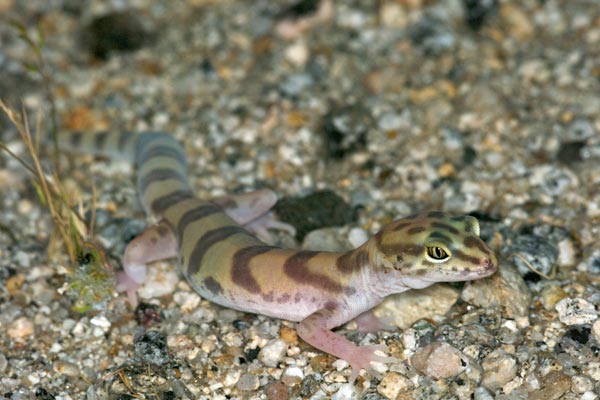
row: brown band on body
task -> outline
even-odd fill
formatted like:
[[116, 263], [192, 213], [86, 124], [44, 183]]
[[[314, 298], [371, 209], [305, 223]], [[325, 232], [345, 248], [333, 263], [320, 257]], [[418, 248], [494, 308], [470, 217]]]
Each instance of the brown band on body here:
[[367, 251], [362, 249], [349, 252], [342, 255], [338, 258], [336, 262], [336, 266], [339, 271], [344, 274], [351, 274], [360, 270], [364, 266], [368, 265], [369, 256]]
[[211, 215], [221, 212], [220, 208], [210, 203], [208, 203], [196, 207], [184, 213], [179, 220], [177, 226], [177, 230], [176, 234], [179, 241], [182, 242], [183, 235], [188, 225], [194, 222], [204, 218]]
[[226, 226], [215, 229], [206, 233], [197, 240], [186, 264], [187, 266], [186, 270], [189, 276], [191, 276], [199, 271], [202, 266], [202, 259], [212, 246], [224, 240], [233, 235], [247, 231], [240, 226], [230, 225], [231, 226]]
[[307, 262], [321, 252], [316, 251], [303, 250], [295, 253], [286, 260], [284, 264], [284, 273], [290, 278], [296, 282], [302, 284], [317, 287], [331, 293], [341, 293], [344, 289], [340, 283], [335, 281], [326, 275], [310, 271], [307, 267]]
[[164, 180], [173, 179], [180, 181], [182, 184], [187, 185], [187, 180], [185, 174], [181, 173], [181, 172], [171, 168], [155, 168], [143, 176], [138, 178], [138, 189], [140, 193], [144, 193], [147, 188], [151, 183]]
[[189, 190], [176, 190], [163, 196], [157, 198], [151, 203], [150, 207], [153, 213], [158, 215], [162, 215], [165, 210], [171, 207], [176, 205], [182, 201], [190, 199], [194, 197]]
[[217, 281], [212, 277], [209, 277], [205, 279], [204, 278], [203, 283], [207, 290], [211, 292], [212, 294], [216, 296], [220, 295], [224, 292], [223, 288], [219, 282]]
[[260, 245], [243, 248], [237, 251], [234, 255], [232, 260], [231, 277], [232, 282], [251, 293], [257, 294], [261, 292], [260, 286], [254, 277], [252, 276], [250, 268], [250, 261], [257, 256], [265, 253], [274, 249], [272, 246]]
[[179, 150], [175, 148], [167, 146], [154, 146], [147, 150], [142, 151], [137, 158], [136, 163], [138, 167], [154, 157], [164, 157], [171, 158], [183, 165], [186, 163], [184, 154]]

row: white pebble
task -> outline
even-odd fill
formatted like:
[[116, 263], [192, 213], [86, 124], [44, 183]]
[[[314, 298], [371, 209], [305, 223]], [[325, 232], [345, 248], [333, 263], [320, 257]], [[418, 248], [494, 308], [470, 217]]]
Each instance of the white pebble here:
[[578, 325], [590, 323], [597, 319], [598, 315], [593, 304], [581, 298], [565, 298], [558, 302], [555, 307], [559, 315], [559, 320], [566, 325]]
[[358, 228], [352, 228], [349, 233], [348, 238], [350, 242], [354, 247], [358, 247], [365, 243], [369, 238], [368, 234], [367, 233], [364, 229]]
[[259, 353], [258, 358], [263, 364], [269, 367], [276, 367], [280, 363], [284, 356], [287, 348], [287, 344], [283, 340], [279, 339], [275, 339], [270, 341], [263, 347]]
[[286, 368], [282, 375], [281, 380], [285, 385], [290, 386], [294, 386], [300, 383], [304, 378], [304, 374], [301, 368], [294, 366]]
[[346, 383], [341, 385], [340, 386], [336, 393], [333, 394], [331, 398], [333, 400], [350, 400], [359, 399], [358, 394], [355, 389], [353, 384]]

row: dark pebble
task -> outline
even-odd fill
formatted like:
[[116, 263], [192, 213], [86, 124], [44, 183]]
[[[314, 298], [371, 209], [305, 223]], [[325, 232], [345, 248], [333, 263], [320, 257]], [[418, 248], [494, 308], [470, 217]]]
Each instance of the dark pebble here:
[[[506, 255], [511, 256], [520, 274], [524, 276], [529, 273], [537, 271], [546, 276], [550, 275], [552, 268], [556, 261], [558, 256], [558, 251], [556, 247], [544, 237], [533, 234], [523, 234], [515, 238], [512, 244], [503, 251]], [[513, 255], [518, 254], [526, 260], [536, 271], [532, 271], [522, 258]]]
[[570, 165], [582, 161], [582, 154], [581, 150], [586, 146], [586, 142], [582, 141], [563, 142], [556, 155], [556, 160], [566, 165]]
[[315, 192], [305, 197], [297, 198], [287, 197], [280, 200], [276, 205], [274, 209], [281, 221], [286, 222], [294, 226], [297, 230], [297, 239], [302, 240], [307, 233], [320, 228], [326, 227], [347, 225], [355, 220], [356, 216], [353, 208], [338, 195], [330, 190], [324, 190]]
[[164, 364], [170, 360], [170, 356], [168, 350], [166, 337], [158, 331], [150, 330], [138, 335], [134, 339], [134, 347], [135, 359], [142, 362], [159, 366]]
[[151, 34], [147, 32], [138, 16], [133, 11], [126, 11], [124, 12], [115, 12], [100, 16], [92, 20], [90, 24], [85, 28], [84, 37], [84, 42], [90, 53], [96, 57], [106, 61], [111, 52], [116, 51], [121, 51], [125, 52], [137, 50], [151, 41]]
[[489, 17], [497, 13], [498, 9], [498, 4], [497, 0], [463, 0], [463, 5], [465, 13], [465, 19], [468, 26], [475, 31], [480, 29]]
[[342, 159], [351, 153], [365, 149], [367, 142], [367, 134], [369, 127], [373, 125], [372, 117], [369, 112], [361, 107], [353, 106], [331, 110], [324, 118], [322, 124], [322, 131], [325, 139], [326, 153], [329, 158], [336, 159]]

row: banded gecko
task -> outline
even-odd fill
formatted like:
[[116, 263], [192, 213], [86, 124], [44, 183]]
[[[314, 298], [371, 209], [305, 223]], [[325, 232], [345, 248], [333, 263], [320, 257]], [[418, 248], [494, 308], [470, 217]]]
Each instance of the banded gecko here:
[[371, 370], [371, 362], [395, 362], [394, 358], [374, 354], [387, 347], [378, 345], [358, 346], [331, 330], [371, 310], [390, 294], [427, 287], [436, 282], [467, 281], [492, 275], [497, 267], [497, 257], [479, 237], [479, 222], [472, 216], [453, 216], [437, 211], [405, 217], [390, 223], [357, 249], [344, 253], [284, 249], [265, 244], [240, 224], [255, 223], [273, 205], [274, 197], [268, 192], [259, 192], [231, 201], [211, 202], [196, 198], [187, 180], [184, 150], [173, 137], [164, 133], [96, 133], [64, 132], [60, 138], [63, 148], [119, 157], [132, 161], [137, 169], [137, 188], [146, 212], [160, 217], [160, 221], [148, 228], [128, 245], [123, 256], [126, 286], [131, 299], [135, 302], [135, 288], [145, 280], [147, 264], [157, 260], [176, 257], [189, 284], [203, 297], [215, 303], [234, 309], [298, 322], [297, 333], [305, 341], [316, 348], [347, 361], [353, 370], [348, 380], [353, 382], [361, 369]]

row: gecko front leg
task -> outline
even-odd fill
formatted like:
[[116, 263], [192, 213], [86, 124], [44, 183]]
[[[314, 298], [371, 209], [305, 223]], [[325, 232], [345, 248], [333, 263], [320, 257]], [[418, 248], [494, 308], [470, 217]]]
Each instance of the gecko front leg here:
[[147, 274], [147, 268], [146, 264], [158, 260], [177, 257], [178, 247], [176, 238], [170, 226], [165, 221], [160, 221], [149, 227], [131, 241], [126, 247], [123, 259], [123, 264], [124, 272], [118, 275], [118, 279], [117, 290], [126, 291], [130, 302], [133, 306], [137, 305], [137, 300], [136, 289], [145, 281]]
[[331, 331], [332, 328], [338, 326], [346, 321], [344, 317], [347, 313], [343, 306], [338, 303], [334, 304], [329, 304], [324, 308], [317, 311], [307, 317], [298, 324], [297, 329], [297, 333], [302, 339], [316, 348], [345, 360], [350, 364], [352, 371], [348, 382], [353, 383], [362, 368], [372, 373], [374, 372], [370, 364], [372, 362], [390, 363], [397, 362], [396, 358], [392, 357], [375, 355], [375, 351], [386, 351], [388, 346], [382, 345], [378, 345], [358, 346], [340, 335]]

